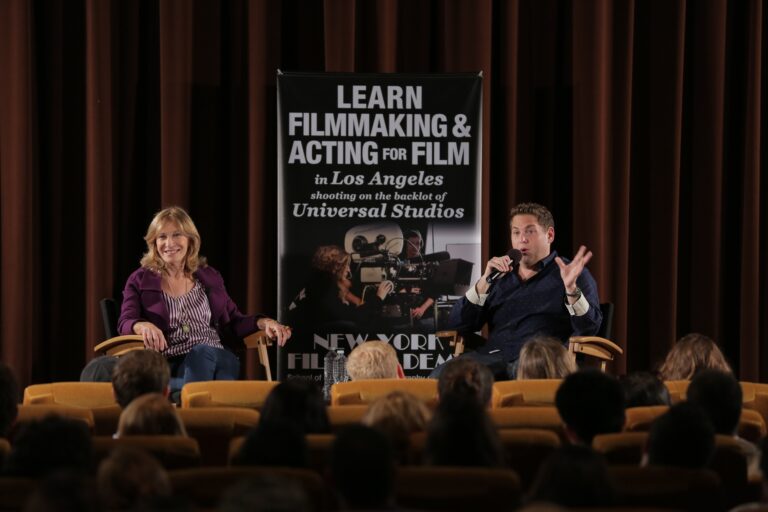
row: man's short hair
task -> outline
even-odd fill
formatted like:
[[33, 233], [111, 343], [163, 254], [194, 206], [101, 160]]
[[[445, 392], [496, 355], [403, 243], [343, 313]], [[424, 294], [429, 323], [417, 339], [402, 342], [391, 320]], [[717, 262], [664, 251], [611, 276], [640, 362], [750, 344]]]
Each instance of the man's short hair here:
[[625, 421], [625, 406], [623, 390], [618, 380], [597, 370], [591, 369], [585, 369], [572, 374], [565, 378], [556, 393], [555, 401], [557, 409], [563, 421], [576, 435], [583, 444], [590, 446], [595, 435], [606, 433], [616, 433], [622, 431]]
[[648, 459], [649, 465], [668, 466], [688, 468], [701, 468], [706, 467], [715, 449], [715, 434], [713, 426], [702, 409], [690, 402], [681, 402], [671, 407], [668, 412], [657, 418], [652, 424], [647, 441]]
[[119, 358], [113, 373], [112, 382], [116, 401], [124, 409], [131, 401], [139, 396], [149, 393], [165, 393], [169, 384], [170, 376], [170, 371], [166, 358], [158, 352], [151, 350], [136, 350], [127, 353]]
[[521, 203], [513, 207], [510, 211], [509, 221], [511, 222], [514, 217], [518, 215], [532, 215], [536, 217], [539, 225], [546, 229], [551, 227], [554, 228], [554, 219], [552, 214], [545, 206], [535, 203], [530, 202], [528, 203]]
[[694, 376], [687, 390], [687, 401], [701, 408], [709, 418], [717, 434], [732, 435], [737, 431], [742, 409], [743, 394], [740, 384], [732, 374], [711, 369], [701, 371]]
[[395, 349], [388, 343], [381, 341], [369, 341], [359, 345], [352, 350], [347, 360], [346, 367], [351, 380], [374, 379], [381, 379], [398, 378], [398, 361]]
[[488, 367], [472, 359], [459, 357], [451, 360], [446, 363], [438, 381], [438, 395], [441, 402], [449, 395], [457, 395], [470, 396], [477, 400], [480, 405], [485, 406], [490, 403], [493, 383], [493, 375]]

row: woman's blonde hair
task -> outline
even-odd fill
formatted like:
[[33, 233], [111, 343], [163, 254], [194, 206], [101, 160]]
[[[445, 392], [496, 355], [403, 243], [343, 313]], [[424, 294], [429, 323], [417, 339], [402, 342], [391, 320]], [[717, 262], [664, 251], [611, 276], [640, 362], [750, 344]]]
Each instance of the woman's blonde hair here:
[[351, 259], [350, 254], [345, 251], [342, 247], [336, 245], [318, 246], [313, 256], [311, 264], [313, 268], [334, 276], [339, 290], [339, 296], [340, 300], [344, 301], [351, 285], [345, 274], [345, 270]]
[[520, 353], [517, 380], [536, 379], [561, 379], [576, 371], [577, 367], [574, 354], [568, 351], [559, 339], [547, 336], [533, 337], [525, 343]]
[[659, 375], [662, 380], [690, 380], [699, 371], [705, 369], [713, 369], [732, 374], [732, 370], [716, 343], [710, 337], [697, 333], [690, 333], [679, 339], [669, 351], [659, 370]]
[[415, 432], [425, 432], [432, 415], [432, 412], [425, 403], [412, 394], [404, 391], [393, 391], [372, 403], [360, 422], [380, 431], [388, 437], [397, 451], [401, 463], [407, 462], [408, 450], [410, 443], [410, 435]]
[[122, 437], [128, 435], [168, 435], [187, 436], [186, 429], [173, 404], [164, 395], [157, 393], [149, 393], [135, 398], [128, 406], [124, 408], [119, 418], [117, 436]]
[[177, 206], [172, 206], [157, 212], [150, 223], [144, 238], [147, 244], [147, 251], [141, 259], [141, 266], [159, 272], [164, 271], [165, 265], [157, 250], [156, 240], [163, 225], [168, 222], [176, 223], [179, 229], [188, 239], [188, 247], [184, 265], [184, 274], [193, 274], [199, 267], [203, 267], [207, 264], [205, 258], [199, 255], [201, 240], [199, 233], [193, 221], [185, 210]]

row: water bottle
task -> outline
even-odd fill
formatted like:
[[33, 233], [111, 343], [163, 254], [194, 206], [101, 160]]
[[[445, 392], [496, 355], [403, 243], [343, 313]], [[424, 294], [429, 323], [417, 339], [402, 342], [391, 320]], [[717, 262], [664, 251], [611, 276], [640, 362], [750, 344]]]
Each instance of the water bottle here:
[[349, 380], [348, 375], [346, 369], [346, 358], [343, 349], [337, 349], [335, 359], [334, 361], [335, 365], [334, 379], [334, 383], [345, 382]]
[[331, 391], [331, 386], [335, 383], [336, 363], [337, 356], [336, 352], [329, 349], [324, 357], [324, 371], [323, 394], [326, 401], [330, 401]]

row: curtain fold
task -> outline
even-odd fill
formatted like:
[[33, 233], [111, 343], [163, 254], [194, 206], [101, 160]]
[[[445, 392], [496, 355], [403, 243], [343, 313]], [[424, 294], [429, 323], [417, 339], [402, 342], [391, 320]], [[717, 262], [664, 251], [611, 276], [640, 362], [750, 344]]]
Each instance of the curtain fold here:
[[588, 2], [571, 0], [341, 0], [138, 0], [134, 2], [82, 0], [39, 2], [0, 0], [0, 359], [11, 365], [22, 383], [75, 379], [102, 335], [98, 299], [119, 294], [146, 247], [142, 237], [154, 212], [173, 203], [189, 209], [203, 237], [202, 253], [223, 273], [231, 295], [243, 310], [280, 316], [286, 305], [276, 302], [277, 236], [276, 71], [415, 72], [483, 72], [483, 257], [505, 253], [509, 245], [508, 210], [519, 201], [536, 201], [548, 205], [556, 216], [556, 250], [570, 257], [582, 243], [596, 254], [590, 265], [604, 301], [615, 303], [614, 339], [627, 351], [613, 366], [616, 373], [652, 369], [679, 336], [695, 330], [716, 338], [743, 380], [768, 380], [768, 294], [768, 273], [761, 271], [761, 255], [766, 249], [765, 111], [766, 13], [761, 0], [597, 0]]

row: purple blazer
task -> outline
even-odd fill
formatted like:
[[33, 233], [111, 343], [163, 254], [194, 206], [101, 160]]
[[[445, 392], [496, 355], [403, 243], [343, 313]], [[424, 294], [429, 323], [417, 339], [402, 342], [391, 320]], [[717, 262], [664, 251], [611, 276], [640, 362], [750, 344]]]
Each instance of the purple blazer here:
[[[134, 334], [133, 327], [136, 322], [149, 321], [162, 330], [165, 335], [169, 336], [169, 313], [163, 297], [160, 274], [142, 267], [132, 273], [127, 280], [123, 293], [123, 300], [118, 325], [118, 333], [123, 334]], [[234, 334], [237, 338], [242, 338], [258, 330], [257, 320], [265, 315], [243, 315], [227, 293], [220, 273], [211, 267], [200, 267], [193, 275], [204, 287], [211, 309], [211, 322], [224, 343], [226, 335]]]

